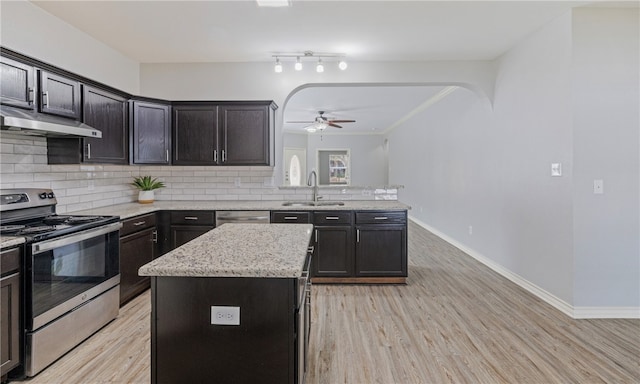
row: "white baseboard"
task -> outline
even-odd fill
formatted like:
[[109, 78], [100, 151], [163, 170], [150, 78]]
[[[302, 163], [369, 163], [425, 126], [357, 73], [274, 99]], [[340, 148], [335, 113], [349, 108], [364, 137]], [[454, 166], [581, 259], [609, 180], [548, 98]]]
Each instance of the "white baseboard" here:
[[573, 314], [573, 318], [578, 319], [602, 319], [606, 318], [629, 319], [640, 319], [640, 308], [634, 307], [574, 307]]
[[427, 224], [409, 215], [409, 219], [462, 251], [501, 275], [534, 295], [570, 317], [577, 319], [598, 318], [621, 318], [640, 319], [640, 307], [575, 307], [499, 264]]

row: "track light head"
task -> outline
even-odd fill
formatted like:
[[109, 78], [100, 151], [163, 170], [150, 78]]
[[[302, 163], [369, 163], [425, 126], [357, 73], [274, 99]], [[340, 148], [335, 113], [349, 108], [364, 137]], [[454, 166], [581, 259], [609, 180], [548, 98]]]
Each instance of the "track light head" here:
[[282, 64], [280, 62], [279, 58], [276, 57], [276, 62], [274, 67], [274, 71], [277, 73], [281, 73], [283, 70]]

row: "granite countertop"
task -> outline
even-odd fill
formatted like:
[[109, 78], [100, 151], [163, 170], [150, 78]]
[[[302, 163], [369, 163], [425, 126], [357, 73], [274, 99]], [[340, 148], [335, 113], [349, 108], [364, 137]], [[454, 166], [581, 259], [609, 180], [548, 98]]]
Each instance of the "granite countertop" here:
[[124, 219], [148, 213], [164, 210], [238, 210], [301, 211], [365, 210], [409, 210], [409, 206], [398, 201], [380, 200], [366, 200], [358, 201], [354, 200], [350, 201], [346, 200], [342, 206], [283, 206], [283, 201], [156, 201], [151, 204], [140, 204], [136, 202], [103, 207], [80, 211], [70, 212], [74, 214], [93, 215], [116, 215]]
[[24, 237], [14, 236], [0, 236], [0, 249], [3, 249], [18, 246], [25, 243], [25, 239]]
[[301, 276], [313, 228], [312, 224], [224, 224], [179, 247], [143, 266], [139, 270], [139, 276], [221, 277], [297, 278]]

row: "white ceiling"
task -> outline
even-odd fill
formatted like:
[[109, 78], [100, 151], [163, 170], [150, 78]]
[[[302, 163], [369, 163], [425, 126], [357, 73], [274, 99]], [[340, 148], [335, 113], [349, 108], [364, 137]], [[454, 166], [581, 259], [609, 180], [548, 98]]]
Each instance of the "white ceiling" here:
[[[345, 53], [347, 60], [360, 61], [475, 60], [492, 60], [499, 56], [523, 38], [572, 7], [588, 3], [573, 1], [333, 1], [310, 1], [294, 0], [289, 8], [261, 8], [252, 0], [230, 1], [31, 1], [36, 5], [140, 63], [193, 62], [242, 62], [271, 61], [274, 53], [307, 51]], [[290, 99], [284, 111], [283, 120], [313, 120], [318, 110], [326, 110], [331, 117], [358, 120], [353, 124], [344, 123], [344, 132], [379, 132], [391, 126], [443, 88], [437, 87], [418, 87], [350, 88], [318, 87], [303, 89]], [[301, 130], [301, 124], [285, 124], [285, 129]]]

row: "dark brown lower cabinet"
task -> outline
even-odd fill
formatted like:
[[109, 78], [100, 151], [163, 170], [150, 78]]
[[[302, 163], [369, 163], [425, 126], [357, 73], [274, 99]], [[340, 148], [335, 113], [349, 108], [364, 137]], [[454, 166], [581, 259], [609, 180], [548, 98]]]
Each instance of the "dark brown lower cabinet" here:
[[[297, 382], [296, 373], [297, 332], [296, 317], [297, 279], [289, 278], [163, 277], [152, 277], [151, 356], [151, 383], [233, 383], [292, 384]], [[212, 325], [212, 306], [232, 306], [240, 308], [239, 325]]]
[[127, 219], [122, 221], [123, 225], [120, 238], [120, 304], [121, 306], [150, 287], [150, 281], [148, 277], [138, 276], [138, 269], [143, 265], [153, 260], [157, 254], [157, 241], [156, 214], [148, 214]]
[[4, 383], [7, 374], [21, 363], [20, 358], [21, 346], [20, 348], [21, 328], [20, 324], [21, 272], [20, 263], [21, 253], [20, 248], [15, 248], [0, 252], [0, 263], [2, 266], [2, 275], [0, 279], [0, 375]]
[[213, 229], [213, 226], [193, 226], [175, 225], [171, 225], [172, 250], [192, 240]]
[[396, 278], [403, 279], [407, 277], [407, 216], [406, 211], [355, 211], [355, 276], [365, 278]]
[[120, 291], [120, 305], [124, 304], [140, 293], [148, 289], [150, 285], [148, 277], [138, 276], [138, 269], [142, 266], [152, 261], [154, 257], [154, 241], [157, 231], [153, 228], [142, 231], [120, 238], [120, 251], [121, 255], [120, 266], [121, 270]]
[[174, 249], [190, 241], [215, 228], [215, 215], [214, 211], [202, 211], [187, 210], [183, 211], [170, 211], [170, 235], [171, 249]]
[[407, 276], [407, 259], [406, 254], [407, 240], [406, 227], [402, 225], [371, 225], [369, 226], [356, 226], [356, 250], [355, 252], [356, 276], [382, 277], [387, 276]]
[[352, 226], [317, 226], [314, 230], [315, 249], [311, 277], [347, 277], [353, 275]]
[[312, 216], [314, 227], [313, 241], [314, 251], [311, 272], [311, 277], [350, 277], [354, 275], [352, 228], [352, 219], [353, 215], [352, 211], [315, 211]]

